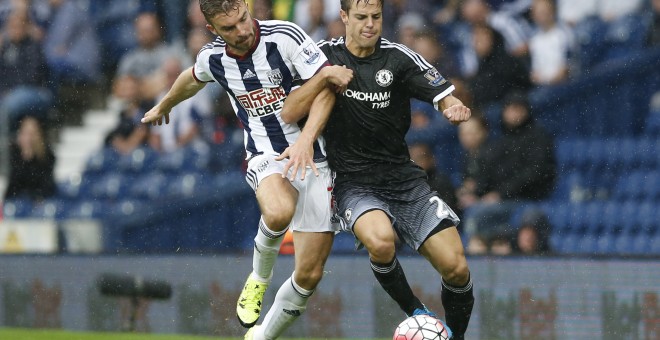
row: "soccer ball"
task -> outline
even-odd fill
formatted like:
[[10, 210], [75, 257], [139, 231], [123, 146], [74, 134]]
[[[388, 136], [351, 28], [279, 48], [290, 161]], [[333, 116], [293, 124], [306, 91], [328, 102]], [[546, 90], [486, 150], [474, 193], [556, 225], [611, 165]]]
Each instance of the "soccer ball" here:
[[417, 315], [409, 317], [400, 323], [394, 333], [393, 340], [448, 340], [451, 334], [441, 321], [428, 315]]

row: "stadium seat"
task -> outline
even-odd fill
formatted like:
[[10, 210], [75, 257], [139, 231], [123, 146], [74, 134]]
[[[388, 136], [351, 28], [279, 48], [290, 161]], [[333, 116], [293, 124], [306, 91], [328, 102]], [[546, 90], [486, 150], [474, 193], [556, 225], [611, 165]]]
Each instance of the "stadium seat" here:
[[90, 193], [90, 198], [115, 200], [126, 196], [126, 190], [128, 187], [128, 177], [119, 173], [111, 173], [101, 177], [95, 182], [91, 184]]
[[126, 173], [141, 173], [147, 170], [151, 170], [153, 167], [158, 155], [154, 150], [148, 147], [142, 147], [134, 150], [127, 155], [123, 155], [119, 158], [118, 163], [118, 168], [121, 172]]
[[62, 200], [54, 198], [56, 199], [47, 199], [43, 201], [37, 202], [33, 205], [30, 215], [32, 217], [46, 219], [60, 219], [65, 216], [66, 212], [70, 206], [67, 201]]
[[25, 198], [11, 198], [6, 200], [3, 204], [3, 214], [4, 218], [11, 219], [16, 219], [29, 217], [31, 213], [33, 204], [32, 200]]
[[117, 161], [119, 160], [120, 156], [114, 149], [109, 147], [105, 147], [92, 155], [88, 160], [85, 169], [85, 173], [102, 174], [112, 172], [117, 170]]
[[167, 176], [159, 171], [152, 171], [136, 178], [128, 188], [128, 196], [131, 198], [141, 200], [158, 200], [165, 193], [167, 185]]
[[607, 44], [607, 49], [605, 55], [606, 59], [615, 59], [625, 57], [637, 52], [644, 47], [647, 26], [646, 17], [638, 14], [630, 14], [616, 19], [608, 24], [605, 33], [605, 40]]
[[197, 189], [202, 187], [203, 183], [203, 176], [199, 174], [195, 173], [182, 173], [168, 178], [167, 183], [167, 187], [166, 191], [167, 195], [174, 197], [191, 197], [195, 194]]
[[106, 210], [103, 204], [95, 200], [82, 200], [84, 201], [72, 202], [70, 208], [65, 212], [64, 218], [69, 219], [77, 219], [102, 218], [104, 215]]

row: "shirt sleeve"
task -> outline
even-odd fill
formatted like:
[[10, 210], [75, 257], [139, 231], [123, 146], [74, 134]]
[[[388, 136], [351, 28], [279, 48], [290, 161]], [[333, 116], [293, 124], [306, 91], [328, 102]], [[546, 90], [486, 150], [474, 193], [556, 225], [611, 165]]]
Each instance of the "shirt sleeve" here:
[[211, 82], [215, 81], [210, 70], [209, 60], [213, 50], [213, 46], [210, 44], [206, 44], [200, 51], [197, 56], [195, 64], [193, 68], [193, 76], [197, 81], [202, 82]]
[[296, 71], [303, 80], [308, 80], [317, 73], [319, 69], [327, 65], [327, 57], [310, 37], [298, 26], [292, 23], [287, 23], [291, 28], [293, 39], [287, 39], [283, 43], [290, 59]]
[[436, 68], [429, 63], [420, 55], [404, 46], [401, 52], [400, 59], [404, 85], [410, 92], [413, 97], [426, 102], [433, 103], [434, 107], [438, 110], [438, 102], [453, 92], [455, 88], [448, 80], [444, 78]]

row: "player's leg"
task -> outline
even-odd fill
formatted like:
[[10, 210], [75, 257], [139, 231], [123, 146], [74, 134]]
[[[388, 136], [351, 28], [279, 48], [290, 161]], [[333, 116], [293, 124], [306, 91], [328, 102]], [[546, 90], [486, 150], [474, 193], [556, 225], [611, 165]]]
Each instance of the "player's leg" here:
[[452, 226], [441, 230], [428, 238], [418, 250], [433, 266], [442, 275], [442, 288], [441, 297], [445, 311], [446, 322], [454, 334], [454, 339], [459, 340], [463, 339], [469, 323], [474, 302], [473, 289], [470, 274], [461, 239], [456, 228]]
[[266, 315], [260, 328], [254, 331], [254, 339], [274, 339], [278, 337], [297, 319], [303, 314], [307, 307], [308, 300], [315, 290], [323, 275], [324, 266], [332, 247], [334, 233], [328, 232], [300, 232], [294, 231], [295, 265], [295, 270], [292, 276], [282, 285], [278, 291], [273, 304]]
[[248, 165], [248, 181], [255, 190], [258, 203], [262, 214], [254, 241], [253, 262], [253, 269], [246, 282], [237, 302], [237, 315], [240, 323], [245, 327], [252, 327], [257, 321], [261, 312], [263, 297], [272, 276], [273, 267], [279, 251], [280, 246], [289, 224], [294, 216], [298, 194], [296, 190], [287, 179], [281, 177], [282, 166], [272, 160], [272, 156], [263, 155], [255, 157]]
[[359, 216], [352, 228], [356, 237], [365, 247], [369, 253], [371, 269], [381, 286], [407, 315], [412, 315], [416, 309], [423, 309], [424, 305], [420, 301], [413, 293], [402, 267], [396, 257], [395, 244], [395, 235], [390, 218], [383, 210], [367, 207], [359, 208], [363, 204], [367, 204], [368, 200], [362, 200], [354, 207], [359, 211], [368, 211]]
[[264, 319], [263, 324], [250, 335], [255, 339], [273, 339], [277, 337], [305, 311], [308, 299], [315, 290], [323, 275], [323, 270], [328, 256], [331, 250], [334, 236], [339, 227], [330, 223], [332, 212], [330, 208], [331, 194], [328, 189], [332, 183], [332, 175], [326, 163], [321, 163], [316, 165], [319, 171], [319, 177], [313, 176], [310, 168], [305, 181], [294, 180], [293, 185], [299, 191], [295, 215], [291, 223], [293, 231], [295, 259], [295, 269], [293, 274], [279, 289], [274, 302]]

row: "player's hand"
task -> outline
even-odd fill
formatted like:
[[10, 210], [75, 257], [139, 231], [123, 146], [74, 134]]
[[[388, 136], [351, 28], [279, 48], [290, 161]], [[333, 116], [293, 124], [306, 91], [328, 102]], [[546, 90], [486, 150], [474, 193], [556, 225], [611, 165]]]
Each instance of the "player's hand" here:
[[164, 118], [165, 124], [169, 124], [170, 120], [169, 116], [170, 110], [166, 110], [162, 109], [159, 105], [157, 105], [147, 112], [141, 120], [141, 122], [147, 124], [151, 123], [154, 126], [158, 125], [162, 125]]
[[279, 161], [288, 158], [289, 160], [285, 166], [283, 172], [282, 177], [285, 178], [289, 175], [289, 180], [293, 182], [296, 176], [299, 168], [301, 172], [301, 180], [305, 180], [306, 170], [309, 165], [317, 178], [319, 173], [313, 160], [313, 142], [311, 143], [305, 141], [300, 138], [297, 142], [290, 146], [282, 153], [278, 157], [274, 158]]
[[327, 81], [331, 84], [335, 86], [337, 93], [342, 93], [353, 78], [353, 70], [349, 69], [345, 66], [333, 65], [334, 66], [325, 67], [324, 70], [327, 75]]
[[443, 111], [443, 114], [452, 124], [457, 125], [470, 119], [471, 115], [471, 110], [467, 107], [461, 104], [457, 104], [451, 106]]

